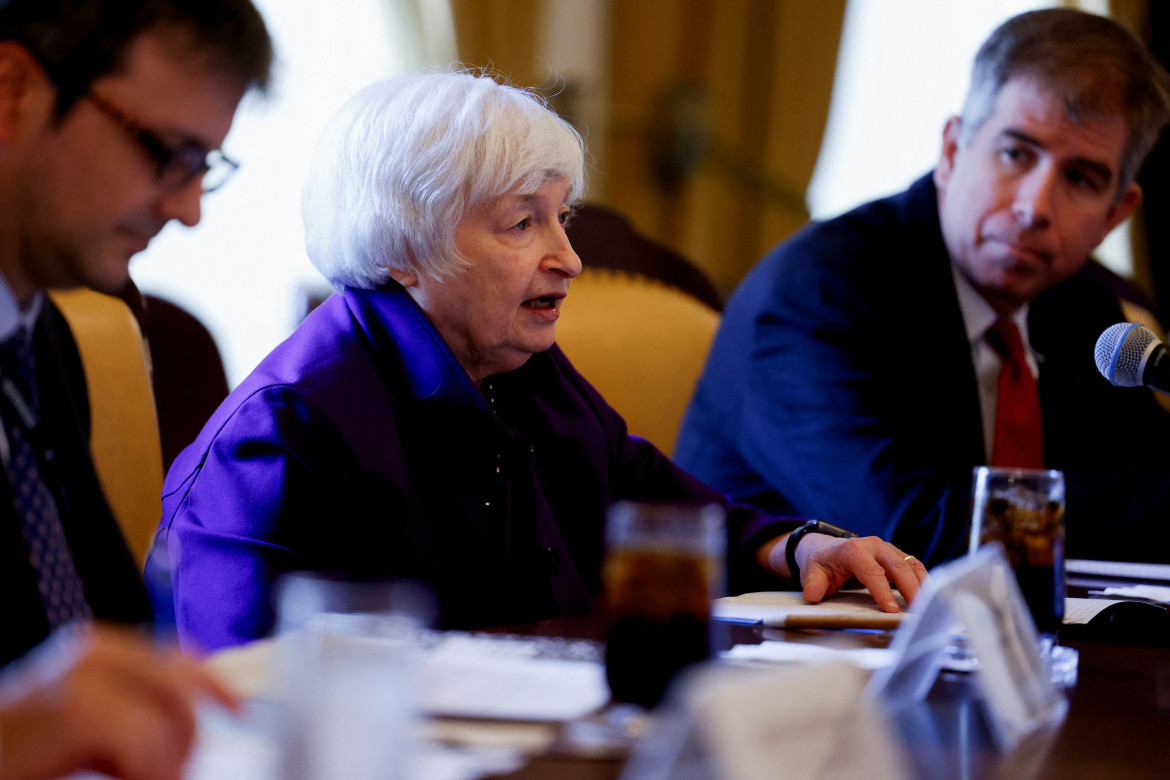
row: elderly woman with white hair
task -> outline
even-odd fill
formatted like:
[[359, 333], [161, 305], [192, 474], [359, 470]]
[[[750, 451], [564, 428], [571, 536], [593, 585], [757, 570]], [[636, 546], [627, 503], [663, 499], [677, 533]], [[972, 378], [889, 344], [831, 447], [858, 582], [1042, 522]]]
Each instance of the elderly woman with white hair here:
[[[728, 504], [723, 496], [684, 473], [646, 441], [628, 435], [624, 423], [554, 345], [555, 323], [581, 265], [563, 230], [584, 185], [584, 150], [580, 135], [533, 94], [481, 74], [449, 72], [400, 77], [371, 85], [352, 98], [331, 121], [319, 144], [302, 201], [309, 257], [337, 290], [230, 395], [167, 475], [160, 537], [169, 550], [179, 637], [210, 650], [265, 635], [273, 628], [270, 585], [284, 571], [311, 570], [355, 578], [411, 577], [428, 583], [438, 596], [442, 625], [456, 627], [512, 624], [592, 611], [599, 590], [604, 518], [609, 504], [622, 499]], [[888, 609], [896, 609], [889, 580], [911, 599], [926, 570], [878, 538], [846, 539], [807, 532], [794, 548], [807, 598], [816, 600], [856, 575]], [[800, 521], [769, 518], [746, 507], [729, 507], [729, 567], [736, 580], [754, 572], [790, 577], [784, 541]]]

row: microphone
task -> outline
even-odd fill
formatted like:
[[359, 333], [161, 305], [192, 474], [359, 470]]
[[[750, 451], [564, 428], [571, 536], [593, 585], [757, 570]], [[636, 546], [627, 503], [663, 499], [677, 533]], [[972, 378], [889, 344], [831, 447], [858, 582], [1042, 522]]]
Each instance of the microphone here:
[[1143, 385], [1164, 394], [1170, 394], [1170, 352], [1154, 333], [1141, 324], [1125, 322], [1110, 326], [1100, 336], [1094, 349], [1094, 359], [1099, 372], [1114, 385], [1124, 387], [1135, 387]]

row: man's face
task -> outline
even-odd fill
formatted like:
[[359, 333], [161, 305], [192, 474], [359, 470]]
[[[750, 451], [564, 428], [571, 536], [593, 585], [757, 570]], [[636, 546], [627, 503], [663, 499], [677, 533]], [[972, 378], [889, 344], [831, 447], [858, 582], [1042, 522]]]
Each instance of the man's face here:
[[[121, 290], [129, 280], [128, 263], [172, 218], [192, 227], [200, 218], [201, 177], [175, 188], [156, 181], [157, 162], [141, 147], [135, 136], [90, 100], [82, 97], [57, 124], [50, 115], [56, 91], [40, 74], [43, 84], [35, 84], [26, 95], [18, 133], [11, 145], [15, 162], [12, 197], [6, 200], [21, 212], [4, 227], [18, 236], [18, 246], [5, 239], [3, 270], [20, 300], [41, 287], [85, 285], [110, 294]], [[169, 145], [187, 141], [212, 149], [221, 145], [246, 86], [236, 80], [207, 71], [168, 38], [149, 31], [131, 44], [125, 69], [93, 81], [90, 91]]]
[[1119, 165], [1129, 130], [1121, 117], [1092, 118], [1079, 125], [1068, 117], [1059, 96], [1030, 78], [1015, 78], [1001, 88], [991, 114], [964, 147], [959, 145], [960, 119], [952, 118], [945, 128], [942, 155], [934, 176], [938, 191], [941, 229], [950, 256], [982, 295], [1000, 314], [1010, 313], [1083, 267], [1093, 249], [1140, 203], [1141, 190], [1133, 183], [1119, 193]]

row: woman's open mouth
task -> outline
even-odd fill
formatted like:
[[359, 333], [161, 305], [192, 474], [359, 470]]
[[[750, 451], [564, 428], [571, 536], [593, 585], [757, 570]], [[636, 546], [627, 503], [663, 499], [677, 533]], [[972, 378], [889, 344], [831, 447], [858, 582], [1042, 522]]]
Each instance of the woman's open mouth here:
[[533, 309], [548, 309], [555, 308], [559, 297], [557, 296], [544, 296], [524, 301], [523, 306]]

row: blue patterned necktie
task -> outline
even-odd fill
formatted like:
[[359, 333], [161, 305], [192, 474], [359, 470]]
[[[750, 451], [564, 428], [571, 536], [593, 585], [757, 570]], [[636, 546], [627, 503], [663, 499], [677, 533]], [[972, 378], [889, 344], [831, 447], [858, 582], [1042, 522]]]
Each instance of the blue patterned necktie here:
[[22, 327], [0, 345], [4, 360], [0, 389], [4, 396], [4, 426], [8, 444], [7, 474], [12, 490], [14, 506], [20, 519], [31, 563], [36, 573], [38, 587], [49, 625], [53, 629], [77, 619], [88, 619], [91, 615], [55, 503], [40, 473], [40, 465], [30, 439], [37, 426], [37, 399], [33, 350], [27, 331]]

